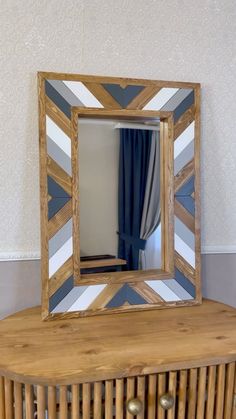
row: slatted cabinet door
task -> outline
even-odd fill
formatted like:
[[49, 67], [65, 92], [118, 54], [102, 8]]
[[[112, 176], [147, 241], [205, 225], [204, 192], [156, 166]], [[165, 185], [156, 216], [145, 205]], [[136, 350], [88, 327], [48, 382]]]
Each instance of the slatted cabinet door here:
[[134, 417], [138, 419], [236, 419], [236, 408], [235, 404], [236, 392], [236, 375], [235, 362], [227, 364], [182, 370], [149, 375], [89, 383], [58, 386], [41, 386], [18, 383], [2, 377], [0, 379], [0, 419], [106, 419], [130, 419]]

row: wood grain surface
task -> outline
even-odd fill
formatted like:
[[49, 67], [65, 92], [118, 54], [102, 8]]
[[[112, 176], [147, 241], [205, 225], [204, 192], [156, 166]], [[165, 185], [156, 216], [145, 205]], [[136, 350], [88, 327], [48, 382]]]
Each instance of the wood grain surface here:
[[[24, 310], [0, 322], [0, 374], [17, 381], [38, 384], [46, 384], [50, 385], [79, 383], [149, 374], [178, 369], [193, 368], [230, 362], [234, 362], [236, 358], [236, 310], [225, 305], [210, 301], [204, 301], [202, 305], [198, 306], [156, 311], [158, 310], [97, 317], [55, 321], [51, 322], [41, 322], [40, 307]], [[228, 382], [230, 387], [233, 375], [228, 372]], [[12, 394], [7, 387], [7, 395]]]

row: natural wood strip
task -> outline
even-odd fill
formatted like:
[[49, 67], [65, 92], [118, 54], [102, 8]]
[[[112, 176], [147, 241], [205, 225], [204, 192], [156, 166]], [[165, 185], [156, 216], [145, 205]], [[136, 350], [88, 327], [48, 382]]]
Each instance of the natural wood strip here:
[[91, 387], [89, 383], [86, 383], [82, 385], [82, 418], [85, 419], [90, 419], [91, 401]]
[[236, 365], [235, 367], [235, 374], [234, 387], [233, 402], [232, 417], [232, 419], [236, 419]]
[[126, 260], [117, 258], [112, 258], [108, 259], [103, 259], [87, 261], [81, 261], [80, 264], [81, 269], [94, 268], [98, 267], [113, 266], [126, 265]]
[[146, 410], [145, 401], [145, 376], [139, 376], [137, 379], [137, 397], [142, 403], [142, 409], [141, 413], [137, 415], [137, 419], [144, 419], [144, 415]]
[[157, 384], [158, 391], [157, 410], [157, 415], [158, 419], [165, 419], [165, 412], [163, 408], [161, 407], [160, 402], [160, 397], [166, 393], [166, 374], [164, 373], [159, 373], [158, 376], [158, 386]]
[[207, 394], [206, 413], [206, 419], [214, 419], [214, 408], [215, 404], [216, 378], [216, 366], [210, 366], [208, 370], [208, 377]]
[[49, 97], [45, 96], [46, 114], [62, 129], [67, 136], [70, 136], [70, 121], [67, 117], [56, 105]]
[[183, 82], [171, 81], [155, 80], [143, 79], [130, 78], [106, 76], [99, 76], [79, 74], [66, 73], [48, 72], [39, 72], [40, 77], [55, 80], [59, 80], [80, 81], [84, 83], [96, 83], [101, 84], [108, 83], [119, 84], [123, 86], [128, 85], [142, 85], [146, 86], [151, 85], [162, 87], [189, 88], [194, 88], [201, 85], [198, 83]]
[[96, 419], [102, 419], [102, 383], [100, 382], [95, 382], [94, 385], [94, 403], [93, 418]]
[[235, 369], [235, 362], [233, 362], [227, 365], [226, 380], [225, 392], [224, 411], [224, 419], [232, 418], [231, 417], [233, 409], [233, 395], [234, 389]]
[[201, 186], [200, 181], [200, 99], [200, 86], [196, 86], [194, 89], [195, 97], [195, 128], [194, 151], [194, 161], [195, 165], [194, 169], [195, 175], [195, 270], [196, 292], [196, 301], [201, 304], [202, 301], [201, 278], [201, 232], [200, 228], [201, 210], [201, 203], [200, 190]]
[[150, 85], [150, 86], [145, 87], [139, 94], [139, 95], [134, 98], [129, 104], [127, 107], [127, 109], [142, 109], [161, 89], [162, 88], [158, 87]]
[[116, 408], [115, 413], [116, 411], [116, 419], [123, 419], [124, 413], [124, 379], [117, 379], [115, 382], [116, 395], [115, 400]]
[[167, 413], [167, 419], [175, 419], [176, 416], [175, 415], [176, 397], [177, 376], [177, 373], [175, 372], [170, 372], [169, 375], [168, 389], [168, 393], [172, 395], [174, 399], [174, 405]]
[[174, 130], [174, 139], [176, 139], [193, 121], [195, 116], [195, 105], [193, 105], [180, 117], [175, 125]]
[[34, 419], [34, 402], [33, 393], [33, 389], [32, 385], [28, 384], [26, 384], [25, 387], [25, 403], [26, 419]]
[[46, 390], [44, 386], [37, 386], [37, 419], [45, 419], [46, 401]]
[[0, 419], [5, 419], [5, 390], [4, 377], [0, 376]]
[[189, 382], [188, 401], [188, 419], [195, 419], [196, 407], [197, 387], [197, 376], [198, 370], [196, 369], [190, 369], [189, 376]]
[[49, 386], [48, 389], [48, 410], [49, 418], [52, 419], [57, 419], [56, 416], [56, 388], [53, 386]]
[[49, 239], [53, 237], [60, 229], [72, 216], [72, 202], [70, 199], [62, 208], [62, 209], [57, 212], [48, 222], [48, 231]]
[[[101, 315], [108, 315], [122, 313], [123, 314], [130, 311], [132, 312], [136, 312], [153, 310], [157, 310], [161, 309], [166, 308], [186, 307], [190, 307], [195, 305], [199, 305], [198, 301], [192, 299], [190, 300], [184, 300], [169, 302], [167, 306], [165, 302], [161, 302], [153, 304], [149, 303], [133, 305], [128, 304], [126, 300], [123, 305], [119, 307], [115, 308], [110, 308], [108, 309], [104, 307], [98, 308], [95, 310], [88, 309], [80, 311], [73, 312], [55, 313], [50, 313], [47, 318], [49, 320], [63, 320], [61, 319], [67, 320], [75, 318], [90, 317]], [[114, 378], [109, 376], [104, 378]], [[194, 362], [194, 367], [196, 364]], [[196, 365], [199, 366], [199, 364]]]
[[176, 198], [175, 197], [174, 204], [174, 212], [177, 217], [193, 232], [191, 233], [195, 233], [195, 220], [193, 216], [178, 202]]
[[122, 119], [123, 121], [127, 120], [140, 121], [140, 118], [142, 118], [142, 121], [150, 121], [150, 118], [155, 119], [159, 118], [164, 119], [172, 117], [172, 112], [168, 111], [144, 110], [138, 110], [116, 109], [103, 109], [91, 108], [87, 107], [85, 108], [77, 107], [73, 107], [73, 112], [77, 118], [81, 118], [86, 117], [100, 119], [100, 118], [104, 119], [105, 118], [107, 119], [118, 120]]
[[162, 191], [164, 194], [164, 229], [163, 233], [164, 247], [164, 267], [167, 272], [174, 273], [174, 226], [173, 222], [174, 212], [174, 201], [173, 184], [169, 181], [174, 177], [173, 146], [173, 133], [174, 127], [173, 122], [173, 118], [172, 116], [165, 120], [161, 120], [160, 125], [160, 133], [162, 141], [163, 153], [163, 180]]
[[194, 286], [196, 282], [195, 279], [195, 272], [191, 265], [186, 261], [183, 258], [176, 250], [174, 255], [175, 264], [176, 268], [185, 275], [185, 277], [189, 279], [192, 283]]
[[139, 295], [140, 295], [149, 303], [156, 303], [163, 302], [163, 300], [149, 285], [144, 282], [139, 282], [137, 283], [131, 283], [129, 284], [133, 289], [137, 291]]
[[205, 409], [206, 389], [207, 369], [206, 367], [201, 367], [199, 373], [198, 393], [197, 396], [197, 414], [196, 419], [204, 419], [205, 415]]
[[113, 381], [111, 380], [109, 380], [105, 382], [105, 419], [112, 419], [113, 417]]
[[224, 364], [217, 366], [217, 380], [216, 397], [216, 401], [215, 418], [218, 419], [223, 419], [224, 400], [225, 382], [225, 366]]
[[60, 387], [59, 399], [59, 403], [60, 409], [59, 407], [60, 416], [59, 414], [60, 419], [67, 419], [68, 413], [67, 393], [67, 386], [63, 385], [61, 386]]
[[[23, 405], [22, 388], [22, 384], [17, 382], [14, 382], [14, 401], [15, 409], [14, 413], [15, 415], [15, 419], [23, 419]], [[39, 419], [41, 419], [40, 417]]]
[[175, 176], [174, 181], [174, 193], [176, 194], [181, 187], [194, 175], [194, 159], [193, 159]]
[[165, 136], [164, 125], [160, 123], [159, 143], [160, 141], [160, 209], [161, 209], [160, 213], [161, 233], [161, 237], [163, 238], [161, 241], [161, 268], [164, 272], [166, 264], [165, 259], [165, 237], [164, 237], [166, 229], [165, 222], [166, 224], [166, 217], [165, 210], [166, 201], [165, 200], [165, 188], [164, 181], [166, 169], [165, 160], [164, 155], [165, 157], [165, 143], [166, 139]]
[[48, 199], [47, 176], [47, 154], [46, 131], [46, 124], [45, 101], [45, 80], [43, 75], [40, 72], [38, 75], [38, 90], [39, 124], [39, 152], [40, 174], [40, 215], [41, 223], [40, 221], [41, 239], [41, 271], [42, 293], [41, 301], [42, 305], [42, 317], [43, 319], [47, 318], [49, 311], [48, 282], [49, 275], [48, 252], [48, 204], [47, 197]]
[[[130, 399], [134, 398], [135, 394], [135, 380], [132, 376], [131, 378], [127, 378], [127, 403]], [[133, 415], [130, 414], [126, 408], [126, 419], [133, 419]]]
[[156, 374], [154, 375], [149, 375], [148, 380], [148, 403], [147, 401], [148, 406], [148, 410], [147, 415], [148, 419], [155, 419], [156, 415], [156, 404], [157, 386], [157, 376]]
[[80, 280], [76, 282], [77, 285], [86, 284], [109, 283], [121, 283], [123, 284], [127, 282], [139, 282], [150, 279], [168, 279], [173, 278], [173, 273], [172, 275], [168, 272], [164, 271], [160, 269], [149, 269], [151, 270], [139, 271], [130, 271], [114, 272], [94, 273], [93, 275], [89, 274], [82, 274]]
[[5, 379], [5, 419], [12, 419], [14, 418], [13, 401], [13, 383], [10, 379], [6, 378]]
[[121, 109], [121, 107], [119, 103], [111, 96], [101, 84], [89, 82], [85, 82], [84, 84], [100, 102], [101, 102], [104, 107], [104, 108], [111, 109]]
[[95, 299], [89, 306], [88, 309], [91, 310], [97, 309], [105, 307], [112, 298], [119, 290], [123, 285], [124, 284], [108, 284], [104, 289]]
[[71, 405], [72, 413], [72, 419], [80, 419], [80, 396], [79, 385], [77, 384], [73, 384], [72, 387], [72, 407]]
[[76, 112], [72, 111], [71, 120], [71, 152], [72, 174], [72, 195], [73, 233], [73, 267], [74, 283], [80, 279], [80, 219], [79, 196], [79, 150], [78, 127], [78, 116]]
[[72, 184], [71, 177], [55, 162], [52, 158], [48, 157], [47, 160], [47, 171], [48, 175], [52, 177], [55, 181], [57, 183], [66, 191], [70, 197], [72, 194]]
[[73, 273], [73, 261], [71, 256], [56, 272], [50, 279], [49, 282], [49, 296], [52, 296], [63, 284]]
[[178, 419], [185, 419], [186, 407], [187, 386], [187, 370], [181, 370], [179, 374], [180, 374], [179, 381], [179, 388], [178, 407]]

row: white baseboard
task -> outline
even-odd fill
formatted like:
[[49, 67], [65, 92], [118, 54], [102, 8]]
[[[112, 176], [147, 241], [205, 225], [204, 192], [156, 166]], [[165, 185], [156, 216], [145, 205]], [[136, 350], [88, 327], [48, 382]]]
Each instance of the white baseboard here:
[[36, 260], [40, 259], [40, 252], [38, 251], [27, 252], [17, 251], [9, 251], [7, 252], [0, 252], [0, 262], [9, 261], [19, 261]]
[[[9, 251], [7, 252], [0, 252], [0, 262], [9, 261], [22, 261], [39, 260], [40, 258], [40, 252], [38, 251], [25, 252], [19, 251]], [[232, 254], [236, 253], [236, 245], [231, 245], [227, 246], [227, 245], [219, 246], [221, 245], [217, 246], [202, 246], [201, 254]]]
[[232, 254], [236, 253], [236, 245], [221, 245], [223, 246], [218, 245], [214, 246], [202, 246], [202, 249], [201, 253], [204, 254]]

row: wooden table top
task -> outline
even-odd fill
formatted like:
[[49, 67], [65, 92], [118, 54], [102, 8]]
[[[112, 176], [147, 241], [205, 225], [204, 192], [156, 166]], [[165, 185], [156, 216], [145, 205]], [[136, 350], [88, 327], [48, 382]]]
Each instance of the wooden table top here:
[[138, 312], [65, 320], [41, 322], [40, 307], [24, 310], [0, 321], [0, 374], [5, 375], [12, 379], [35, 384], [70, 384], [136, 375], [155, 373], [172, 369], [196, 367], [234, 361], [236, 360], [236, 310], [225, 305], [211, 301], [205, 300], [201, 306], [186, 307]]

